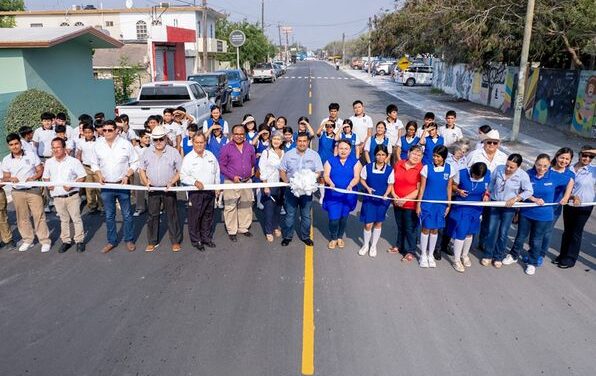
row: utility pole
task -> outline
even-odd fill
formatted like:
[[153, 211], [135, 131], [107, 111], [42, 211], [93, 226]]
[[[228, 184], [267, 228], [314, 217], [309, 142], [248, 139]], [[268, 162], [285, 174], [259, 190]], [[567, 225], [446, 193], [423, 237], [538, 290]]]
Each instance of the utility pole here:
[[264, 0], [261, 0], [261, 29], [264, 34], [264, 21], [265, 15], [264, 17], [265, 11], [264, 4]]
[[368, 26], [368, 61], [368, 72], [370, 75], [371, 71], [371, 48], [372, 28], [372, 19], [373, 18], [369, 17]]
[[345, 33], [346, 32], [342, 33], [342, 57], [341, 62], [342, 60], [342, 65], [345, 65], [345, 52], [346, 54], [345, 45]]
[[516, 141], [519, 134], [520, 124], [524, 101], [526, 76], [528, 72], [528, 59], [532, 28], [534, 11], [535, 0], [528, 0], [522, 48], [520, 67], [517, 86], [517, 92], [515, 100], [514, 115], [511, 138], [511, 141]]
[[203, 72], [208, 72], [208, 58], [207, 35], [207, 0], [202, 0], [202, 33], [203, 31], [202, 40], [202, 45], [203, 49], [202, 58], [202, 62]]
[[287, 29], [285, 34], [286, 38], [285, 53], [284, 60], [286, 67], [288, 63], [288, 57], [289, 39], [289, 33]]
[[281, 24], [278, 23], [278, 28], [279, 40], [280, 58], [281, 60], [282, 48], [282, 43], [281, 28]]

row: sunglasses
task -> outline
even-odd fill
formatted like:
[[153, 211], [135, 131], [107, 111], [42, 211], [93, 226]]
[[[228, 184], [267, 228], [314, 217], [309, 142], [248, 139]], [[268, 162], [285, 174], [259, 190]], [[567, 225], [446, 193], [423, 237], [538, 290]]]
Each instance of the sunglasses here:
[[103, 132], [112, 133], [110, 132], [115, 132], [115, 129], [107, 128], [103, 128]]
[[334, 124], [326, 124], [325, 127], [328, 128], [333, 128], [334, 126]]
[[499, 143], [499, 141], [485, 141], [486, 144], [491, 145], [498, 145]]
[[594, 157], [594, 155], [592, 154], [582, 153], [581, 157], [584, 158], [588, 158], [593, 159]]
[[161, 138], [154, 139], [154, 141], [158, 142], [162, 142], [165, 141], [165, 137], [161, 137]]

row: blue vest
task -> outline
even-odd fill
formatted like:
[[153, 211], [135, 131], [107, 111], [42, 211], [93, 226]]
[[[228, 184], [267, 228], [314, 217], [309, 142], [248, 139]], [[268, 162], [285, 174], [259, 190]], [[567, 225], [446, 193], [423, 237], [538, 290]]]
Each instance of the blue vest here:
[[427, 165], [432, 166], [433, 164], [433, 151], [436, 146], [445, 144], [444, 143], [444, 138], [440, 135], [435, 143], [432, 138], [433, 137], [427, 136], [422, 161], [423, 165]]
[[[371, 157], [371, 160], [374, 160], [373, 156], [375, 155], [376, 146], [381, 145], [377, 142], [376, 137], [372, 137], [370, 143], [370, 149], [369, 153]], [[389, 143], [389, 139], [386, 137], [384, 137], [383, 141], [381, 144], [386, 146], [387, 147]]]
[[285, 142], [283, 144], [283, 148], [284, 152], [290, 151], [291, 150], [297, 146], [293, 140], [289, 145]]
[[[375, 162], [371, 162], [365, 166], [367, 175], [366, 182], [368, 186], [374, 190], [373, 194], [381, 196], [384, 195], [387, 189], [388, 185], [387, 181], [393, 170], [390, 165], [386, 164], [382, 173], [373, 173]], [[365, 196], [363, 202], [385, 203], [389, 206], [389, 201]]]
[[253, 130], [251, 135], [251, 131], [247, 132], [246, 133], [246, 139], [247, 139], [249, 143], [253, 143], [252, 142], [257, 135], [258, 133], [254, 131]]
[[192, 141], [188, 136], [185, 136], [183, 139], [182, 144], [183, 154], [186, 155], [192, 151], [193, 150], [193, 146]]
[[221, 151], [222, 147], [227, 143], [227, 138], [223, 135], [220, 140], [216, 140], [218, 139], [213, 135], [210, 135], [210, 137], [206, 147], [207, 150], [213, 153], [215, 157], [219, 160], [219, 158]]
[[406, 137], [407, 136], [402, 136], [401, 139], [401, 149], [400, 158], [404, 160], [408, 158], [408, 153], [411, 147], [418, 144], [418, 143], [420, 139], [419, 137], [415, 136], [410, 143], [407, 142]]
[[356, 136], [353, 132], [348, 138], [347, 135], [345, 133], [341, 133], [341, 139], [344, 139], [349, 141], [352, 146], [351, 151], [351, 156], [356, 156]]
[[[459, 170], [459, 181], [458, 188], [466, 191], [468, 195], [465, 198], [458, 195], [454, 196], [456, 201], [475, 201], [477, 202], [482, 201], [484, 193], [488, 190], [491, 175], [489, 170], [487, 170], [483, 180], [479, 182], [472, 181], [468, 168]], [[482, 213], [484, 207], [478, 206], [466, 206], [454, 205], [457, 210], [464, 210], [467, 212], [472, 212], [478, 215]]]
[[[208, 129], [212, 129], [211, 128], [214, 124], [214, 119], [211, 117], [210, 116], [207, 120]], [[223, 134], [224, 119], [220, 117], [218, 120], [218, 124], [222, 127], [222, 132]]]
[[434, 172], [434, 165], [431, 161], [431, 164], [427, 165], [427, 177], [425, 189], [422, 199], [425, 200], [447, 200], [447, 186], [449, 181], [451, 166], [445, 163], [443, 172]]
[[332, 157], [334, 156], [335, 138], [327, 136], [326, 134], [322, 134], [319, 139], [318, 152], [320, 156], [323, 163], [324, 163]]

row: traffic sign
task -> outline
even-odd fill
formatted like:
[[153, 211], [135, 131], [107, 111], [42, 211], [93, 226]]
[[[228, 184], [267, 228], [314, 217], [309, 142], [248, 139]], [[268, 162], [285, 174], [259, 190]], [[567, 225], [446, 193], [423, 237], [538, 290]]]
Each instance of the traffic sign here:
[[234, 47], [240, 47], [245, 43], [246, 39], [245, 33], [240, 30], [234, 30], [230, 33], [229, 38], [230, 44]]
[[407, 57], [403, 56], [398, 62], [398, 66], [400, 69], [400, 70], [404, 71], [410, 66], [410, 62]]

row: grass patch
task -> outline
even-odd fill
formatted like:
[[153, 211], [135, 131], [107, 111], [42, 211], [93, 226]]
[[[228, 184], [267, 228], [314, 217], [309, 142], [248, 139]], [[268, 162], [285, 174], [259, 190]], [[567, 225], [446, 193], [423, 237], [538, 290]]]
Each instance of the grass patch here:
[[432, 87], [430, 91], [431, 94], [444, 94], [444, 91], [438, 88], [434, 87]]

